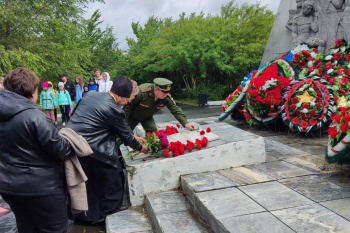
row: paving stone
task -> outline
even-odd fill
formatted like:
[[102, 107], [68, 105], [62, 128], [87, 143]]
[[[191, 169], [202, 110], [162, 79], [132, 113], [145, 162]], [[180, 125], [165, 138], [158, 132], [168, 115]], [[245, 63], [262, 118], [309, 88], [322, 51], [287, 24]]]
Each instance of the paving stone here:
[[291, 156], [304, 155], [309, 154], [305, 152], [294, 148], [279, 142], [273, 140], [267, 139], [269, 138], [264, 138], [265, 144], [266, 154], [272, 156], [273, 156], [279, 159], [287, 158]]
[[209, 231], [203, 224], [199, 222], [197, 218], [192, 211], [182, 211], [184, 212], [179, 212], [166, 214], [162, 214], [157, 216], [159, 223], [158, 230], [156, 226], [156, 232], [175, 233], [181, 232], [182, 233], [200, 233], [209, 232]]
[[[146, 209], [148, 204], [152, 207], [152, 211], [156, 214], [172, 213], [177, 212], [189, 210], [191, 209], [191, 206], [189, 202], [184, 197], [182, 193], [174, 191], [168, 191], [170, 192], [165, 192], [158, 194], [150, 194], [146, 195]], [[147, 210], [149, 214], [149, 210], [147, 209]]]
[[316, 202], [331, 200], [340, 199], [346, 197], [350, 197], [349, 189], [345, 189], [330, 182], [325, 179], [321, 176], [313, 175], [309, 175], [311, 176], [295, 177], [286, 179], [278, 180], [283, 184], [301, 194], [307, 197]]
[[118, 232], [122, 233], [143, 232], [152, 232], [152, 228], [150, 224], [146, 213], [143, 208], [138, 207], [134, 207], [128, 209], [124, 211], [118, 212], [112, 215], [107, 216], [106, 221], [106, 232], [109, 233], [116, 233]]
[[266, 162], [280, 161], [279, 160], [281, 159], [268, 155], [266, 155]]
[[[300, 168], [296, 166], [283, 161], [275, 161], [273, 162], [268, 162], [263, 164], [255, 165], [250, 165], [253, 167], [260, 170], [277, 179], [287, 178], [290, 177], [301, 176], [305, 175], [314, 174], [313, 172]], [[247, 166], [248, 168], [251, 166]]]
[[304, 156], [300, 156], [290, 157], [284, 160], [287, 162], [298, 166], [312, 171], [314, 172], [323, 173], [335, 172], [339, 169], [333, 164], [329, 164], [325, 161], [324, 156], [325, 155], [302, 155]]
[[279, 182], [275, 181], [271, 182], [256, 184], [245, 186], [241, 186], [238, 188], [258, 203], [269, 211], [279, 209], [292, 207], [311, 204], [315, 202], [308, 199], [294, 191], [279, 183]]
[[342, 233], [349, 232], [350, 226], [350, 222], [345, 219], [322, 206], [318, 204], [313, 204], [311, 205], [301, 206], [292, 208], [273, 211], [271, 213], [295, 231], [298, 232], [318, 233], [322, 232], [329, 233], [327, 232], [338, 233]]
[[194, 199], [194, 207], [197, 212], [201, 217], [211, 228], [215, 232], [225, 232], [225, 228], [219, 220], [225, 218], [249, 214], [254, 213], [263, 212], [266, 210], [263, 208], [242, 192], [236, 188], [226, 188], [228, 189], [215, 190], [197, 193], [195, 194]]
[[330, 210], [347, 219], [348, 220], [350, 220], [350, 198], [346, 198], [344, 199], [333, 200], [331, 201], [322, 202], [318, 203]]
[[229, 169], [221, 170], [218, 172], [220, 173], [238, 185], [244, 185], [258, 183], [276, 180], [276, 179], [257, 169], [244, 167], [239, 167], [237, 168], [233, 168]]
[[199, 192], [217, 189], [232, 187], [236, 186], [236, 184], [221, 174], [217, 172], [207, 172], [205, 173], [199, 173], [188, 175], [182, 176], [181, 179], [182, 186], [184, 194], [185, 192], [188, 198], [193, 204], [194, 200], [193, 199], [194, 193]]
[[258, 213], [228, 218], [221, 219], [223, 226], [230, 232], [254, 233], [260, 233], [264, 232], [273, 233], [291, 233], [295, 232], [287, 226], [276, 218], [276, 217], [271, 214], [267, 212], [261, 212], [263, 213]]

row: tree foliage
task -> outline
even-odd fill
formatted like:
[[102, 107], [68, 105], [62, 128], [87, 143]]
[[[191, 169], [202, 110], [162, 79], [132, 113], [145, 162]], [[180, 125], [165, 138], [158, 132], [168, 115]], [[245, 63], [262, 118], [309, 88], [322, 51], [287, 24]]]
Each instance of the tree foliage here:
[[100, 23], [99, 19], [101, 15], [99, 11], [95, 11], [91, 18], [86, 20], [81, 17], [88, 2], [102, 1], [102, 0], [3, 0], [0, 3], [0, 75], [4, 75], [11, 69], [21, 66], [34, 70], [42, 80], [51, 80], [57, 82], [59, 74], [65, 72], [73, 79], [76, 75], [81, 75], [87, 80], [92, 73], [93, 67], [110, 68], [107, 66], [113, 66], [115, 62], [114, 55], [116, 48], [116, 39], [112, 32], [112, 28], [107, 27], [104, 31], [99, 28]]
[[128, 44], [130, 48], [129, 52], [119, 61], [128, 63], [128, 67], [117, 71], [121, 74], [131, 76], [141, 82], [150, 82], [155, 77], [160, 76], [168, 78], [173, 81], [179, 90], [186, 88], [188, 93], [192, 93], [199, 89], [211, 88], [216, 87], [222, 91], [222, 86], [235, 86], [247, 72], [258, 67], [273, 23], [274, 17], [273, 13], [258, 4], [244, 4], [240, 7], [232, 1], [222, 7], [220, 15], [205, 15], [204, 13], [187, 15], [183, 13], [177, 21], [170, 18], [162, 19], [151, 17], [143, 27], [133, 22], [132, 27], [137, 40], [129, 39]]

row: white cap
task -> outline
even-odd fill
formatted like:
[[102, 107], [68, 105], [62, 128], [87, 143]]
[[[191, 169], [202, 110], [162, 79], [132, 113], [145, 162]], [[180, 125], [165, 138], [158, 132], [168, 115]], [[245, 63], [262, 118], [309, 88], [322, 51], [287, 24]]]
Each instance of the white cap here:
[[61, 86], [64, 87], [64, 83], [63, 82], [59, 82], [58, 85], [59, 88]]

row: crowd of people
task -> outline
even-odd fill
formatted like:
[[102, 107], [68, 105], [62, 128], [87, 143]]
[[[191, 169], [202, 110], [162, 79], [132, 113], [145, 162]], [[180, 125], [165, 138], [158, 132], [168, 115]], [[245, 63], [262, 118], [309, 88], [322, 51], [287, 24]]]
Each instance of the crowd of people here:
[[[75, 85], [68, 79], [68, 75], [64, 73], [60, 75], [61, 82], [58, 82], [58, 90], [55, 89], [53, 83], [50, 81], [44, 81], [42, 84], [42, 91], [40, 94], [40, 107], [56, 126], [57, 124], [57, 108], [59, 108], [62, 115], [62, 125], [66, 126], [74, 107], [82, 98], [86, 93], [94, 91], [97, 92], [110, 92], [113, 83], [110, 79], [110, 76], [108, 72], [101, 73], [100, 69], [96, 68], [94, 70], [95, 77], [90, 78], [88, 84], [84, 84], [83, 79], [79, 76], [75, 77]], [[0, 90], [2, 86], [2, 80], [0, 77]]]
[[[171, 81], [163, 78], [157, 78], [151, 83], [139, 85], [134, 81], [126, 77], [119, 77], [112, 82], [107, 71], [101, 74], [99, 69], [95, 69], [95, 78], [90, 79], [89, 85], [85, 85], [80, 77], [76, 77], [74, 86], [65, 73], [60, 76], [61, 80], [58, 84], [58, 90], [54, 90], [52, 82], [44, 81], [42, 85], [43, 91], [38, 95], [39, 78], [33, 71], [20, 67], [8, 72], [5, 78], [0, 80], [0, 159], [0, 195], [8, 203], [15, 215], [18, 233], [43, 232], [67, 232], [68, 219], [89, 224], [103, 223], [107, 216], [123, 209], [127, 189], [125, 171], [125, 164], [119, 147], [121, 143], [144, 153], [148, 153], [144, 138], [134, 135], [132, 130], [139, 122], [148, 133], [157, 130], [153, 115], [166, 105], [183, 126], [191, 130], [196, 127], [188, 122], [180, 107], [176, 105], [169, 92], [171, 88]], [[56, 126], [55, 109], [60, 106], [64, 128], [59, 131]], [[82, 157], [82, 151], [92, 151]], [[73, 186], [79, 185], [79, 189], [69, 186], [73, 181]], [[40, 110], [35, 104], [40, 99]], [[73, 170], [67, 161], [74, 166]], [[89, 148], [82, 148], [81, 144]], [[77, 103], [73, 110], [74, 102]], [[76, 191], [71, 193], [72, 188]], [[80, 208], [76, 208], [77, 203]]]

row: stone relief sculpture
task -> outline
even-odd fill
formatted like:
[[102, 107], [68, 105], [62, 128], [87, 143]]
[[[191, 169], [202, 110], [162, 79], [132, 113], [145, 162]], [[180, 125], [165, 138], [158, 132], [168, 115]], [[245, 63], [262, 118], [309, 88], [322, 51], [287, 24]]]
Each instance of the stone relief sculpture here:
[[350, 0], [296, 0], [297, 10], [289, 10], [290, 16], [286, 26], [292, 32], [293, 42], [293, 46], [296, 46], [302, 42], [310, 44], [317, 47], [319, 52], [327, 52], [328, 49], [333, 46], [336, 40], [343, 38], [350, 44]]

